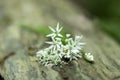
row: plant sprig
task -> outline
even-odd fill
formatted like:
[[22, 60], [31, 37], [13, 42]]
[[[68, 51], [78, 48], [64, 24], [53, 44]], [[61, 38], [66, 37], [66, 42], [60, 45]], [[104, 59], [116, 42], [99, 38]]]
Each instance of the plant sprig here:
[[[72, 39], [71, 34], [67, 34], [64, 36], [60, 33], [62, 29], [63, 28], [58, 26], [60, 26], [59, 24], [59, 22], [54, 30], [52, 27], [49, 27], [52, 32], [52, 33], [49, 34], [45, 37], [50, 37], [52, 41], [47, 41], [46, 43], [50, 45], [49, 47], [44, 49], [37, 52], [36, 55], [40, 63], [46, 66], [49, 65], [58, 65], [65, 64], [69, 61], [75, 60], [79, 60], [78, 59], [83, 57], [88, 61], [93, 62], [94, 60], [94, 58], [92, 54], [90, 53], [83, 53], [82, 50], [83, 52], [83, 48], [85, 44], [86, 43], [81, 42], [81, 40], [83, 36], [76, 36], [73, 38]], [[68, 61], [64, 61], [67, 59]]]

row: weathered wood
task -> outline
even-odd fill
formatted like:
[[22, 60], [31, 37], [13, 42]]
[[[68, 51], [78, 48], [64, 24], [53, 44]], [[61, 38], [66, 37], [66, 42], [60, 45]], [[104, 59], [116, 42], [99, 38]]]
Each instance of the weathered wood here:
[[[72, 3], [68, 0], [18, 0], [5, 0], [0, 2], [4, 9], [5, 16], [9, 17], [10, 23], [6, 25], [0, 25], [0, 59], [3, 59], [4, 55], [5, 56], [10, 54], [8, 53], [15, 52], [15, 54], [11, 56], [4, 60], [6, 61], [1, 62], [0, 67], [0, 75], [6, 80], [119, 80], [120, 78], [120, 55], [119, 57], [120, 50], [120, 46], [111, 38], [107, 35], [96, 28], [93, 21], [88, 19], [83, 15], [82, 10], [77, 11], [77, 10]], [[42, 36], [26, 30], [21, 29], [19, 25], [21, 21], [32, 25], [42, 24], [47, 25], [54, 25], [59, 21], [63, 27], [71, 28], [75, 34], [80, 34], [84, 35], [83, 42], [84, 40], [87, 44], [85, 48], [87, 52], [91, 52], [94, 55], [95, 59], [95, 63], [93, 64], [89, 63], [82, 59], [77, 60], [79, 61], [74, 61], [66, 65], [63, 65], [63, 67], [53, 66], [52, 68], [48, 67], [45, 67], [41, 65], [37, 62], [36, 61], [35, 57], [33, 56], [28, 55], [28, 48], [31, 47], [36, 50], [42, 46], [44, 44], [45, 38]]]

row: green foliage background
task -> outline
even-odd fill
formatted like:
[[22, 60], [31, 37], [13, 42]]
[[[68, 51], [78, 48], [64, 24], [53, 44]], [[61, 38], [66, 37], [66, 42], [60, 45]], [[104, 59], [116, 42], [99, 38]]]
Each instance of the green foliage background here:
[[99, 21], [100, 25], [99, 24], [100, 28], [109, 34], [114, 38], [120, 43], [120, 0], [76, 0], [76, 4], [79, 4], [79, 6], [84, 8], [84, 9], [88, 11], [88, 13], [92, 15], [92, 17], [98, 18], [100, 22]]

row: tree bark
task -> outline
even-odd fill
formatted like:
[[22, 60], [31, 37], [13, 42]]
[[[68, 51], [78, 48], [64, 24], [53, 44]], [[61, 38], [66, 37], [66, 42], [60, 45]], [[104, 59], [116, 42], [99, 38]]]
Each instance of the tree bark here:
[[[4, 79], [5, 80], [119, 80], [120, 78], [120, 60], [119, 62], [120, 56], [120, 46], [110, 37], [106, 34], [95, 27], [94, 21], [91, 20], [86, 17], [83, 12], [82, 9], [75, 7], [75, 5], [68, 0], [5, 0], [1, 0], [0, 5], [1, 6], [0, 10], [0, 22], [2, 22], [0, 25], [0, 74]], [[41, 35], [36, 34], [36, 33], [25, 30], [20, 27], [21, 22], [22, 23], [26, 23], [34, 26], [39, 24], [46, 25], [46, 26], [53, 25], [53, 26], [58, 22], [63, 26], [67, 28], [67, 29], [70, 28], [74, 34], [80, 35], [84, 35], [83, 42], [84, 40], [87, 44], [85, 47], [86, 52], [90, 52], [94, 55], [95, 59], [95, 63], [93, 64], [92, 64], [88, 62], [83, 59], [82, 58], [76, 61], [73, 61], [66, 65], [63, 65], [63, 67], [54, 66], [52, 67], [45, 67], [41, 65], [36, 60], [35, 56], [32, 56], [28, 55], [29, 51], [33, 51], [34, 53], [43, 46], [46, 39]], [[9, 54], [14, 53], [13, 55]]]

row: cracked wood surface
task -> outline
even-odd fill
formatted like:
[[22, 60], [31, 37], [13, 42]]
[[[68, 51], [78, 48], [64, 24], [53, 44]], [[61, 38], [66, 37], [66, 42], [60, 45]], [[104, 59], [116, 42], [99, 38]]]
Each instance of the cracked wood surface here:
[[[3, 8], [0, 8], [1, 12], [0, 13], [3, 17], [0, 17], [0, 22], [3, 21], [4, 23], [0, 25], [0, 58], [1, 60], [7, 55], [8, 55], [12, 52], [16, 53], [15, 54], [6, 58], [5, 58], [3, 62], [1, 61], [0, 68], [0, 75], [6, 80], [120, 80], [120, 48], [119, 44], [114, 41], [114, 40], [104, 33], [95, 27], [94, 22], [86, 17], [83, 12], [82, 9], [77, 10], [75, 6], [68, 0], [15, 0], [10, 0], [12, 1], [6, 0], [1, 0], [0, 5]], [[21, 21], [32, 25], [43, 24], [47, 25], [46, 26], [55, 24], [59, 21], [61, 25], [72, 30], [74, 34], [80, 35], [80, 34], [84, 35], [83, 39], [87, 44], [85, 48], [87, 52], [91, 52], [94, 55], [95, 59], [95, 63], [93, 64], [89, 63], [82, 59], [80, 59], [77, 61], [73, 61], [70, 63], [61, 67], [53, 66], [52, 68], [48, 67], [45, 67], [39, 64], [36, 61], [35, 57], [33, 56], [28, 55], [28, 52], [29, 48], [33, 48], [33, 50], [37, 51], [43, 44], [44, 46], [44, 41], [46, 40], [43, 36], [33, 33], [35, 32], [30, 32], [21, 28], [19, 25]]]

